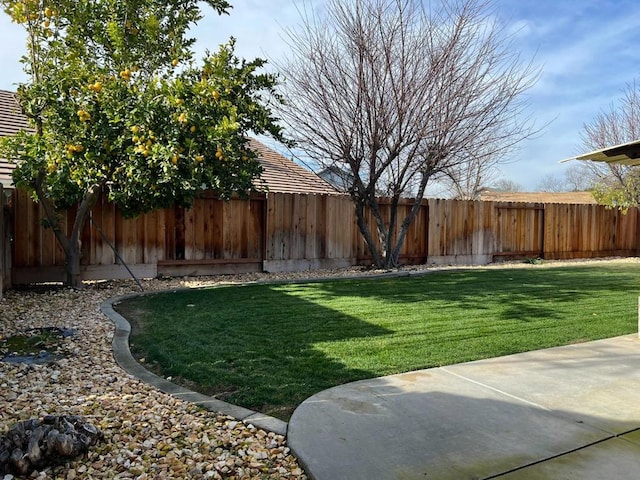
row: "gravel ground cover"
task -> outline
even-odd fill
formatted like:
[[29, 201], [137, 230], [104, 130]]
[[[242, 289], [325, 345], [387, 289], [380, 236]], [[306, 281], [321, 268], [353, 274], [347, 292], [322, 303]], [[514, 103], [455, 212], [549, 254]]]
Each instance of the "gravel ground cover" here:
[[[108, 282], [90, 286], [82, 291], [63, 289], [40, 289], [32, 291], [8, 291], [0, 304], [0, 337], [8, 337], [35, 327], [61, 327], [75, 329], [75, 335], [65, 338], [60, 348], [66, 357], [46, 365], [31, 365], [0, 362], [0, 434], [4, 434], [15, 422], [48, 415], [79, 415], [104, 432], [105, 441], [90, 450], [88, 455], [63, 466], [50, 468], [34, 473], [31, 478], [52, 479], [212, 479], [287, 478], [306, 479], [305, 475], [287, 446], [285, 438], [237, 421], [233, 418], [205, 411], [154, 389], [131, 377], [119, 368], [112, 356], [111, 344], [114, 328], [110, 321], [98, 310], [101, 302], [108, 298], [135, 291], [133, 282]], [[146, 290], [183, 286], [189, 282], [152, 280], [143, 282]], [[209, 283], [220, 279], [209, 279], [190, 283]], [[7, 475], [1, 480], [10, 480], [13, 476]]]
[[[138, 291], [132, 280], [91, 283], [82, 291], [47, 286], [29, 290], [9, 290], [0, 302], [0, 338], [7, 338], [33, 328], [56, 327], [76, 330], [75, 334], [62, 340], [61, 352], [65, 357], [44, 365], [31, 365], [0, 362], [0, 434], [4, 434], [15, 422], [48, 415], [79, 415], [103, 431], [106, 439], [84, 457], [64, 465], [35, 472], [30, 478], [51, 479], [249, 479], [284, 478], [307, 479], [303, 471], [287, 446], [285, 438], [238, 421], [234, 418], [205, 411], [161, 392], [127, 375], [114, 361], [111, 348], [114, 326], [99, 310], [100, 304], [108, 298]], [[273, 275], [261, 274], [194, 278], [144, 280], [145, 290], [203, 286], [223, 282], [244, 282], [270, 280], [291, 280], [316, 277], [329, 277], [382, 273], [373, 270], [348, 269], [342, 270]], [[567, 263], [546, 262], [542, 265], [529, 265], [530, 268], [543, 268]], [[625, 259], [620, 261], [637, 263], [638, 259]], [[443, 268], [423, 266], [411, 269]], [[520, 263], [500, 267], [525, 266]], [[12, 480], [11, 474], [0, 480]]]

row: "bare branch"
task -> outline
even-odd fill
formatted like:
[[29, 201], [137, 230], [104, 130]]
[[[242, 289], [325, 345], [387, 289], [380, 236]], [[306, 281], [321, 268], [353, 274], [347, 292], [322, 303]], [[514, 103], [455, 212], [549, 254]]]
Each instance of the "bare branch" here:
[[[609, 108], [598, 113], [592, 121], [583, 125], [583, 129], [581, 133], [582, 147], [583, 151], [592, 151], [640, 139], [640, 85], [635, 81], [626, 86], [621, 97], [617, 103], [612, 103]], [[636, 182], [640, 176], [639, 167], [599, 162], [583, 162], [581, 172], [598, 191], [608, 191], [619, 190], [626, 199], [625, 203], [637, 204], [640, 200], [635, 193], [638, 189]], [[604, 194], [601, 198], [620, 198], [619, 195]]]
[[[285, 105], [280, 114], [289, 127], [289, 134], [318, 165], [346, 172], [352, 181], [349, 190], [358, 212], [364, 212], [363, 204], [372, 212], [379, 241], [376, 245], [370, 232], [362, 231], [370, 249], [379, 248], [386, 267], [397, 264], [400, 246], [390, 243], [395, 236], [401, 244], [416, 211], [399, 220], [395, 210], [401, 197], [416, 196], [419, 203], [428, 183], [435, 177], [451, 178], [460, 189], [471, 189], [472, 179], [489, 177], [494, 165], [521, 141], [534, 133], [524, 113], [526, 104], [521, 95], [537, 80], [537, 70], [513, 53], [510, 41], [494, 18], [489, 3], [481, 0], [448, 0], [425, 4], [418, 0], [330, 0], [323, 15], [309, 8], [301, 10], [302, 24], [288, 33], [291, 56], [277, 64], [285, 81]], [[375, 198], [380, 193], [392, 198], [391, 210], [385, 217]], [[401, 221], [400, 233], [395, 235], [397, 221]], [[372, 227], [361, 221], [360, 229]]]

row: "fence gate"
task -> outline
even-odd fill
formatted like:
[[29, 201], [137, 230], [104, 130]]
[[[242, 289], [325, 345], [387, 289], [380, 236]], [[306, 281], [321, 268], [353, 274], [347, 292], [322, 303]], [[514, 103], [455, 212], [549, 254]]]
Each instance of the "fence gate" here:
[[532, 258], [542, 258], [544, 254], [544, 204], [509, 204], [497, 203], [496, 208], [497, 227], [495, 260], [527, 257]]

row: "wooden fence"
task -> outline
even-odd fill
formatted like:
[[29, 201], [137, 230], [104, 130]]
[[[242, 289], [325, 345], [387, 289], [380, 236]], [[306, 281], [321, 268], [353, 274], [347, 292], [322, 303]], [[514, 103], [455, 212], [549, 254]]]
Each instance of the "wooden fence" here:
[[0, 182], [0, 300], [2, 299], [4, 290], [10, 286], [10, 279], [9, 275], [10, 271], [9, 263], [9, 247], [10, 243], [8, 242], [6, 237], [8, 232], [8, 221], [5, 214], [5, 198], [3, 186]]
[[[371, 263], [371, 258], [357, 228], [354, 208], [347, 196], [284, 194], [270, 194], [245, 200], [235, 199], [225, 203], [208, 194], [198, 199], [191, 209], [175, 208], [153, 212], [134, 219], [125, 219], [115, 207], [104, 199], [94, 207], [91, 219], [82, 233], [84, 279], [123, 278], [129, 276], [123, 262], [140, 278], [161, 275], [190, 275], [260, 271], [290, 271], [338, 267]], [[626, 214], [595, 205], [535, 204], [424, 199], [401, 252], [401, 262], [407, 264], [484, 264], [503, 259], [538, 257], [546, 259], [563, 259], [611, 256], [636, 256], [638, 252], [638, 209], [632, 209]], [[42, 211], [23, 191], [16, 191], [13, 195], [5, 238], [11, 238], [11, 280], [14, 284], [62, 280], [64, 256], [51, 231], [41, 227]], [[401, 217], [410, 207], [410, 202], [400, 204]], [[385, 215], [389, 212], [388, 204], [382, 202]]]

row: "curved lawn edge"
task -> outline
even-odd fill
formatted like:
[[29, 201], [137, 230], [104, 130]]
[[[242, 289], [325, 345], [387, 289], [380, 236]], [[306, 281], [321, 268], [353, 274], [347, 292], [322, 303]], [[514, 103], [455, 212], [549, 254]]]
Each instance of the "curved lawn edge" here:
[[276, 418], [193, 391], [174, 383], [151, 372], [135, 360], [130, 350], [129, 341], [131, 326], [129, 322], [114, 309], [114, 305], [128, 299], [146, 295], [161, 293], [169, 293], [188, 289], [173, 289], [131, 294], [117, 296], [104, 301], [100, 307], [101, 312], [107, 316], [115, 326], [115, 330], [112, 345], [113, 354], [117, 363], [125, 372], [165, 393], [169, 394], [175, 397], [195, 404], [207, 410], [231, 416], [246, 423], [250, 423], [259, 428], [281, 435], [286, 436], [288, 427], [288, 423]]

